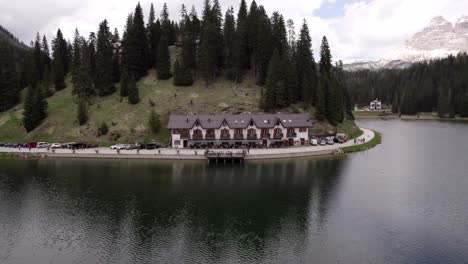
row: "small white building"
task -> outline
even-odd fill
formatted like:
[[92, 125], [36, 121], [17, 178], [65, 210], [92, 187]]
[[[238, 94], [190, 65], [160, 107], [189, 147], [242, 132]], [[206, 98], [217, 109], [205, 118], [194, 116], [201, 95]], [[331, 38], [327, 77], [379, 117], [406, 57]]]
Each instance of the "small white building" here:
[[171, 131], [171, 140], [173, 148], [187, 148], [195, 144], [248, 144], [253, 143], [258, 144], [262, 144], [267, 146], [275, 142], [281, 142], [291, 146], [309, 145], [309, 129], [312, 128], [312, 121], [307, 114], [252, 114], [250, 115], [187, 115], [181, 116], [171, 115], [169, 120], [168, 127]]
[[371, 101], [370, 106], [370, 110], [382, 110], [382, 102], [380, 100], [376, 99], [373, 101]]

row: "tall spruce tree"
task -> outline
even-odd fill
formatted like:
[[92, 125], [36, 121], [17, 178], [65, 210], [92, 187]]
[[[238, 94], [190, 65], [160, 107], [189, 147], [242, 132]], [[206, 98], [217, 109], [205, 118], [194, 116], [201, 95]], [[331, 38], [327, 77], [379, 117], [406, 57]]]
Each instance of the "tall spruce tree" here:
[[281, 107], [287, 106], [289, 102], [287, 89], [285, 81], [285, 71], [284, 62], [279, 54], [279, 50], [275, 49], [272, 56], [269, 66], [268, 75], [263, 95], [262, 102], [263, 109], [266, 111], [270, 111], [276, 108]]
[[269, 62], [272, 55], [271, 37], [271, 25], [270, 20], [263, 6], [260, 6], [257, 11], [258, 19], [258, 36], [256, 56], [257, 70], [258, 71], [256, 83], [261, 86], [265, 85], [266, 80]]
[[235, 48], [236, 36], [236, 30], [234, 13], [234, 9], [232, 7], [227, 10], [225, 15], [224, 24], [224, 59], [227, 79], [234, 81], [236, 78], [235, 70], [236, 62]]
[[87, 56], [89, 56], [89, 61], [90, 65], [89, 69], [89, 73], [93, 82], [94, 83], [96, 79], [96, 51], [97, 41], [96, 36], [94, 32], [91, 32], [87, 43], [87, 47], [86, 52], [87, 50]]
[[17, 103], [18, 99], [18, 85], [19, 81], [18, 79], [18, 75], [15, 68], [14, 57], [14, 53], [12, 49], [8, 45], [6, 42], [0, 41], [0, 112], [6, 111], [12, 107]]
[[315, 63], [312, 52], [312, 46], [311, 39], [309, 31], [308, 26], [305, 20], [304, 20], [296, 46], [296, 53], [295, 60], [298, 84], [297, 89], [292, 94], [295, 100], [305, 101], [315, 103], [316, 101], [316, 68]]
[[146, 27], [148, 36], [149, 48], [148, 52], [149, 60], [150, 67], [155, 67], [156, 57], [160, 35], [160, 32], [157, 32], [156, 23], [155, 24], [156, 17], [154, 7], [152, 2], [151, 4], [150, 11], [147, 25]]
[[201, 76], [207, 85], [211, 83], [215, 79], [216, 75], [217, 63], [217, 44], [216, 42], [217, 28], [212, 10], [211, 3], [209, 0], [206, 0], [204, 9], [203, 14], [202, 26], [201, 31], [202, 31], [201, 36], [199, 52], [199, 66], [198, 68]]
[[[247, 9], [247, 5], [245, 0], [241, 0], [241, 1], [237, 17], [237, 31], [236, 52], [236, 56], [238, 57], [238, 61], [237, 66], [239, 74], [242, 75], [243, 71], [250, 68], [249, 40], [249, 29], [248, 25], [249, 25]], [[241, 76], [238, 77], [241, 79]]]
[[129, 82], [128, 89], [128, 101], [129, 103], [134, 105], [140, 102], [139, 91], [136, 82], [132, 77]]
[[81, 98], [81, 96], [78, 100], [77, 111], [77, 117], [78, 123], [80, 126], [85, 125], [88, 121], [89, 118], [88, 113], [88, 107], [86, 98]]
[[56, 36], [52, 41], [53, 59], [54, 78], [55, 90], [61, 90], [66, 87], [65, 80], [65, 76], [67, 72], [67, 46], [66, 42], [63, 37], [62, 32], [58, 28]]
[[127, 19], [123, 42], [122, 67], [126, 67], [129, 75], [134, 77], [136, 81], [147, 75], [147, 71], [150, 65], [148, 60], [149, 48], [147, 41], [146, 29], [145, 28], [143, 14], [140, 4], [138, 2], [134, 14], [130, 14]]
[[108, 26], [107, 20], [100, 23], [99, 28], [97, 39], [96, 60], [96, 70], [95, 87], [98, 92], [98, 96], [106, 96], [111, 94], [115, 92], [115, 89], [113, 77], [113, 58], [112, 35]]
[[120, 96], [123, 97], [128, 97], [129, 93], [129, 85], [130, 79], [127, 70], [124, 68], [122, 71], [121, 77], [120, 80]]
[[258, 11], [258, 7], [255, 0], [253, 0], [250, 7], [247, 20], [248, 22], [248, 53], [250, 62], [250, 66], [254, 69], [254, 74], [256, 77], [258, 73], [257, 62], [257, 53], [258, 44], [259, 19], [260, 19]]
[[115, 27], [114, 33], [112, 36], [112, 80], [115, 84], [116, 83], [120, 81], [120, 71], [121, 67], [120, 60], [120, 38], [118, 30]]
[[171, 68], [171, 64], [170, 55], [168, 47], [168, 42], [165, 36], [163, 36], [159, 42], [158, 55], [159, 57], [157, 63], [157, 78], [161, 80], [165, 80], [170, 78], [172, 77]]

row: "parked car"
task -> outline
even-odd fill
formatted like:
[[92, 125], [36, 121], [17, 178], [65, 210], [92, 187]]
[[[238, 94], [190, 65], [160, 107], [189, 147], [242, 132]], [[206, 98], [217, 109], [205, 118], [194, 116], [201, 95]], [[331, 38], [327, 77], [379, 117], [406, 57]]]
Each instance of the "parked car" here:
[[28, 144], [27, 142], [27, 147], [30, 148], [36, 148], [37, 146], [37, 142], [29, 142]]
[[334, 139], [333, 137], [329, 137], [328, 139], [327, 137], [327, 144], [330, 145], [334, 145], [335, 144]]
[[150, 150], [158, 149], [162, 147], [161, 144], [157, 143], [150, 143], [146, 144], [142, 144], [138, 146], [140, 150], [141, 149]]
[[327, 140], [325, 138], [321, 138], [321, 140], [320, 138], [318, 143], [320, 146], [324, 146], [327, 145]]
[[50, 144], [46, 142], [38, 142], [36, 146], [38, 148], [49, 148], [50, 146]]
[[334, 139], [335, 143], [339, 143], [342, 144], [347, 142], [347, 138], [346, 134], [338, 133], [335, 137]]
[[62, 148], [62, 144], [60, 143], [52, 143], [50, 146], [51, 149], [58, 149]]
[[312, 139], [311, 138], [310, 143], [312, 146], [317, 146], [318, 144], [318, 140], [316, 139]]

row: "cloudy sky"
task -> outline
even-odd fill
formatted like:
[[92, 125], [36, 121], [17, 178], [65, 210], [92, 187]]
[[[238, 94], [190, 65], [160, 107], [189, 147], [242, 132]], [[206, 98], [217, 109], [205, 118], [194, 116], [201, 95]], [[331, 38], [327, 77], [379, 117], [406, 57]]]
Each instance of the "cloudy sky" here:
[[[257, 4], [264, 5], [268, 13], [279, 11], [288, 19], [293, 19], [298, 30], [303, 19], [307, 19], [313, 38], [313, 47], [316, 54], [320, 43], [320, 39], [324, 34], [328, 37], [335, 59], [341, 59], [346, 61], [376, 59], [401, 46], [411, 35], [425, 27], [433, 17], [441, 15], [453, 22], [464, 13], [468, 15], [468, 1], [460, 0], [257, 0]], [[0, 0], [0, 24], [4, 26], [26, 43], [33, 39], [37, 31], [45, 34], [50, 40], [59, 26], [67, 38], [71, 39], [76, 26], [84, 36], [92, 31], [96, 31], [98, 23], [106, 17], [112, 28], [117, 27], [121, 33], [128, 13], [132, 12], [137, 2], [130, 0]], [[183, 2], [188, 6], [194, 5], [200, 15], [204, 0], [166, 0], [172, 19], [179, 19], [180, 7]], [[160, 12], [164, 0], [140, 0], [147, 19], [151, 1], [155, 4], [156, 12]], [[224, 12], [231, 5], [237, 10], [240, 0], [220, 0]], [[251, 1], [247, 0], [249, 6]]]

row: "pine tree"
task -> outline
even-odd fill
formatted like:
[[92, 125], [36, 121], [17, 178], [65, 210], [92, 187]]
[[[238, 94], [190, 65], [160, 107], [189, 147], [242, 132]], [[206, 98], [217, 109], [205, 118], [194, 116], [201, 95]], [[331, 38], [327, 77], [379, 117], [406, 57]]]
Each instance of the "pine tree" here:
[[74, 82], [74, 94], [76, 94], [80, 97], [87, 98], [96, 95], [93, 84], [93, 79], [91, 75], [91, 59], [90, 50], [86, 42], [83, 38], [80, 42], [81, 47], [78, 47], [79, 53], [79, 60], [77, 64], [76, 74]]
[[279, 13], [278, 12], [274, 12], [271, 21], [272, 19], [272, 37], [271, 44], [273, 48], [278, 50], [280, 56], [285, 56], [288, 52], [288, 43], [285, 22], [283, 16]]
[[65, 80], [65, 76], [67, 72], [67, 45], [63, 37], [62, 33], [59, 28], [56, 35], [56, 38], [52, 40], [53, 59], [54, 79], [55, 89], [58, 91], [66, 88]]
[[95, 88], [97, 89], [99, 97], [106, 96], [111, 94], [115, 92], [115, 89], [113, 77], [113, 58], [112, 35], [108, 27], [107, 20], [104, 20], [99, 26], [97, 41], [96, 60], [96, 69]]
[[309, 32], [308, 26], [305, 20], [304, 20], [296, 46], [296, 52], [295, 61], [297, 72], [297, 79], [299, 83], [297, 87], [298, 89], [292, 93], [295, 100], [298, 100], [310, 102], [316, 102], [315, 97], [316, 91], [316, 85], [315, 87], [316, 79], [316, 68], [315, 63], [312, 52], [312, 47], [311, 38]]
[[151, 3], [150, 11], [148, 20], [147, 27], [146, 26], [148, 36], [149, 48], [149, 63], [151, 67], [155, 67], [156, 57], [160, 35], [159, 36], [160, 32], [157, 32], [156, 29], [155, 19], [156, 19], [153, 3]]
[[44, 72], [47, 68], [48, 69], [50, 73], [51, 67], [51, 63], [50, 52], [48, 42], [46, 36], [44, 35], [42, 39], [42, 43], [41, 48], [43, 58], [42, 61], [44, 69]]
[[239, 74], [241, 74], [243, 70], [251, 68], [250, 67], [249, 41], [249, 35], [247, 5], [245, 0], [241, 0], [241, 2], [238, 13], [237, 18], [237, 36], [238, 40], [236, 42], [236, 55], [238, 58], [238, 66], [237, 64]]
[[159, 57], [157, 63], [157, 75], [158, 79], [163, 80], [164, 80], [168, 79], [172, 77], [171, 68], [170, 55], [168, 47], [168, 43], [166, 37], [163, 36], [159, 42], [158, 55]]
[[43, 80], [44, 70], [44, 57], [41, 48], [41, 42], [39, 33], [37, 33], [36, 39], [33, 46], [32, 59], [31, 63], [32, 67], [32, 73], [30, 83], [30, 85], [36, 86], [39, 82]]
[[269, 17], [267, 15], [263, 6], [260, 6], [257, 11], [259, 27], [258, 32], [258, 36], [256, 56], [258, 72], [257, 77], [257, 84], [261, 86], [265, 84], [266, 80], [269, 62], [272, 55], [271, 38], [271, 25]]
[[158, 133], [161, 127], [159, 117], [157, 113], [153, 110], [152, 109], [149, 117], [148, 124], [150, 128], [152, 133]]
[[224, 65], [224, 58], [223, 54], [224, 44], [223, 34], [222, 30], [223, 22], [221, 7], [218, 0], [213, 0], [212, 14], [211, 17], [213, 19], [212, 23], [213, 23], [215, 33], [213, 37], [214, 41], [215, 56], [216, 74], [218, 76], [222, 69]]
[[315, 115], [318, 120], [320, 121], [324, 121], [325, 119], [326, 112], [325, 99], [325, 95], [324, 91], [329, 82], [328, 77], [325, 76], [320, 78], [318, 87], [317, 88], [316, 100], [315, 105], [316, 111]]
[[17, 103], [18, 99], [18, 85], [19, 81], [15, 67], [14, 58], [14, 54], [12, 50], [8, 46], [5, 42], [0, 41], [0, 112], [6, 111], [12, 107]]
[[259, 19], [258, 8], [256, 2], [253, 0], [250, 6], [250, 10], [249, 11], [247, 20], [248, 22], [248, 51], [250, 63], [250, 66], [253, 67], [254, 71], [254, 75], [257, 76], [257, 54], [256, 54], [258, 46]]
[[120, 83], [120, 96], [123, 97], [128, 97], [129, 95], [129, 77], [126, 69], [123, 69], [122, 72]]
[[288, 97], [288, 93], [287, 88], [285, 82], [285, 73], [284, 62], [279, 54], [278, 50], [275, 49], [272, 56], [269, 66], [268, 75], [265, 87], [265, 90], [262, 101], [263, 101], [263, 107], [266, 111], [270, 111], [275, 108], [287, 106], [289, 102]]
[[174, 41], [171, 36], [172, 33], [170, 32], [172, 31], [171, 26], [172, 28], [171, 22], [169, 18], [168, 8], [166, 3], [164, 3], [163, 8], [163, 9], [161, 12], [160, 18], [161, 28], [162, 33], [161, 37], [165, 37], [167, 42], [168, 42], [168, 45], [174, 45]]
[[79, 35], [78, 29], [75, 30], [75, 35], [73, 45], [72, 67], [72, 77], [73, 89], [72, 93], [77, 95], [78, 91], [78, 76], [80, 73], [82, 52], [82, 48], [84, 43], [84, 39]]
[[180, 64], [178, 60], [176, 60], [174, 66], [174, 77], [173, 81], [175, 86], [189, 86], [193, 84], [193, 80], [190, 68], [189, 68], [182, 63]]
[[120, 67], [121, 69], [120, 60], [120, 37], [117, 29], [115, 27], [114, 33], [112, 36], [112, 80], [115, 84], [116, 83], [120, 81]]
[[128, 16], [124, 36], [122, 48], [123, 48], [122, 61], [122, 67], [126, 67], [129, 75], [134, 77], [136, 81], [147, 75], [147, 71], [150, 66], [148, 58], [149, 50], [149, 46], [147, 42], [146, 30], [144, 24], [144, 20], [142, 10], [140, 4], [138, 3], [135, 9], [135, 13]]
[[224, 24], [224, 55], [225, 61], [224, 59], [225, 64], [224, 66], [226, 70], [226, 76], [228, 80], [235, 81], [236, 77], [235, 67], [236, 65], [235, 47], [236, 37], [236, 33], [234, 13], [234, 9], [232, 7], [227, 10], [225, 15]]
[[78, 124], [81, 126], [87, 123], [89, 118], [88, 115], [88, 110], [87, 103], [85, 98], [79, 98], [78, 102], [77, 111], [77, 116]]
[[27, 90], [24, 102], [24, 104], [23, 109], [24, 107], [23, 116], [23, 124], [27, 132], [29, 132], [33, 130], [36, 126], [36, 122], [34, 119], [34, 90], [31, 85]]
[[95, 83], [96, 77], [96, 51], [97, 41], [96, 36], [94, 32], [91, 32], [87, 44], [87, 49], [86, 47], [87, 52], [87, 56], [89, 56], [89, 74], [91, 77], [93, 83]]
[[462, 100], [461, 111], [460, 113], [461, 117], [468, 117], [468, 90], [464, 95]]
[[129, 82], [128, 93], [128, 101], [129, 103], [134, 105], [140, 102], [139, 94], [139, 91], [135, 81], [132, 77]]

